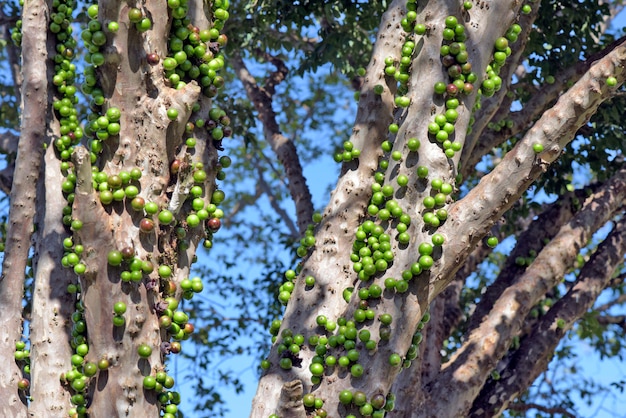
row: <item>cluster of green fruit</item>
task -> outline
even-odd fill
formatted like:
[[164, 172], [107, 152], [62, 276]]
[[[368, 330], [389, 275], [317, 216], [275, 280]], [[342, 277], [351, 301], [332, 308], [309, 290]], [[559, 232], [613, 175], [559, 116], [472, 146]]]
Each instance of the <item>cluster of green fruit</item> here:
[[[79, 122], [75, 105], [78, 101], [75, 84], [76, 68], [72, 61], [77, 42], [71, 36], [71, 21], [76, 2], [54, 0], [49, 30], [56, 34], [57, 50], [53, 82], [61, 99], [55, 99], [53, 105], [61, 125], [61, 135], [54, 143], [61, 161], [60, 166], [64, 179], [61, 186], [68, 203], [63, 210], [63, 223], [75, 232], [82, 228], [82, 221], [72, 218], [72, 206], [77, 177], [73, 163], [69, 162], [73, 148], [84, 137], [93, 138], [90, 143], [93, 188], [98, 191], [101, 203], [107, 205], [126, 200], [130, 209], [144, 215], [138, 226], [142, 234], [156, 233], [156, 225], [174, 227], [179, 250], [183, 251], [190, 247], [186, 237], [188, 229], [204, 226], [204, 247], [212, 247], [212, 235], [220, 228], [223, 211], [216, 206], [226, 197], [221, 190], [215, 190], [210, 197], [210, 205], [205, 202], [203, 187], [207, 176], [202, 163], [175, 160], [170, 168], [173, 177], [188, 176], [190, 181], [191, 210], [185, 215], [175, 215], [173, 211], [146, 200], [140, 195], [141, 169], [136, 167], [116, 174], [108, 174], [94, 167], [103, 148], [103, 142], [120, 132], [121, 111], [115, 107], [106, 107], [104, 94], [98, 83], [96, 68], [106, 61], [101, 49], [107, 42], [107, 36], [98, 17], [98, 5], [92, 5], [87, 8], [89, 19], [88, 28], [80, 34], [88, 53], [86, 59], [91, 65], [85, 68], [82, 89], [85, 94], [91, 95], [89, 115], [84, 134]], [[214, 96], [224, 80], [215, 73], [225, 65], [219, 48], [226, 43], [226, 36], [219, 33], [228, 15], [228, 0], [213, 1], [213, 29], [201, 31], [191, 25], [187, 15], [186, 1], [169, 0], [168, 5], [174, 19], [170, 49], [178, 59], [193, 46], [194, 54], [167, 70], [168, 81], [178, 88], [184, 85], [183, 81], [174, 82], [177, 75], [187, 80], [198, 79], [207, 96]], [[121, 268], [120, 277], [122, 282], [141, 282], [156, 269], [165, 298], [159, 321], [171, 342], [165, 342], [161, 349], [165, 354], [181, 352], [180, 341], [188, 339], [194, 329], [184, 312], [176, 309], [178, 302], [173, 296], [176, 292], [176, 284], [169, 279], [173, 275], [172, 268], [165, 262], [156, 267], [152, 261], [139, 259], [131, 247], [111, 250], [107, 255], [109, 265]], [[71, 344], [75, 351], [72, 361], [73, 368], [64, 375], [64, 382], [74, 391], [72, 402], [75, 406], [69, 415], [82, 417], [86, 412], [86, 391], [91, 377], [101, 370], [110, 367], [105, 357], [96, 364], [83, 361], [88, 350], [80, 284], [70, 284], [67, 290], [78, 298], [77, 309], [73, 316], [74, 324]], [[185, 144], [189, 149], [195, 147], [194, 128], [206, 128], [215, 142], [231, 135], [230, 120], [222, 109], [215, 107], [209, 111], [207, 121], [197, 116], [185, 126]], [[176, 392], [162, 391], [173, 386], [174, 380], [161, 371], [144, 379], [144, 388], [157, 390], [164, 417], [175, 417], [180, 397]], [[81, 260], [84, 248], [80, 242], [74, 243], [75, 237], [67, 237], [63, 242], [65, 252], [61, 261], [63, 266], [73, 269], [78, 276], [84, 274], [88, 268]], [[131, 8], [128, 14], [129, 20], [140, 33], [152, 28], [152, 21], [139, 9]], [[185, 279], [180, 282], [182, 297], [188, 299], [204, 288], [199, 278]], [[113, 323], [117, 328], [125, 325], [126, 304], [118, 301], [113, 308]], [[222, 156], [217, 167], [217, 180], [223, 180], [225, 176], [223, 169], [231, 165], [230, 157]], [[149, 357], [153, 349], [144, 343], [137, 348], [139, 357]], [[119, 29], [118, 22], [108, 22], [107, 31], [114, 35]], [[171, 121], [179, 118], [177, 109], [169, 108], [166, 115]], [[147, 60], [151, 65], [159, 62], [158, 55], [149, 54]], [[199, 104], [194, 104], [194, 114], [200, 110]], [[205, 76], [212, 80], [209, 86], [206, 82]], [[20, 388], [26, 389], [28, 384], [19, 384]]]
[[[315, 246], [316, 241], [314, 235], [314, 228], [322, 219], [322, 215], [316, 211], [312, 217], [312, 223], [308, 225], [303, 238], [300, 240], [299, 245], [296, 250], [297, 255], [302, 258], [306, 256], [311, 249]], [[301, 270], [301, 264], [299, 264], [295, 271], [290, 269], [285, 272], [285, 280], [279, 288], [278, 299], [281, 304], [285, 305], [287, 304], [296, 285], [296, 279]], [[306, 288], [312, 288], [315, 283], [315, 278], [309, 275], [304, 278]]]
[[[164, 299], [165, 305], [163, 311], [159, 311], [159, 324], [161, 328], [167, 332], [168, 338], [174, 340], [168, 342], [167, 348], [163, 354], [167, 354], [171, 353], [176, 354], [181, 351], [181, 346], [180, 341], [188, 339], [194, 331], [194, 326], [190, 323], [188, 314], [181, 310], [177, 310], [179, 303], [175, 297], [170, 296]], [[191, 286], [201, 292], [203, 286], [199, 278], [194, 278], [193, 280], [185, 279], [191, 282]]]
[[[357, 330], [357, 323], [374, 320], [375, 316], [373, 309], [363, 310], [358, 308], [353, 320], [347, 320], [341, 317], [337, 322], [329, 320], [325, 315], [319, 315], [316, 319], [317, 325], [325, 331], [320, 334], [313, 334], [306, 340], [309, 346], [315, 353], [309, 368], [312, 375], [311, 380], [313, 384], [319, 384], [323, 375], [328, 372], [332, 373], [335, 367], [343, 368], [350, 373], [353, 378], [360, 378], [364, 372], [363, 366], [358, 363], [361, 354], [357, 347], [363, 346], [366, 350], [371, 352], [377, 348], [377, 342], [371, 338], [371, 332], [366, 329]], [[284, 329], [280, 334], [280, 338], [272, 338], [278, 342], [277, 349], [281, 357], [279, 365], [282, 369], [291, 369], [294, 363], [300, 361], [298, 355], [305, 342], [305, 337], [301, 334], [294, 335], [290, 329]], [[272, 324], [271, 332], [277, 334], [280, 321]], [[271, 365], [267, 359], [260, 364], [263, 369], [268, 369]]]
[[[23, 371], [25, 376], [30, 376], [30, 350], [28, 350], [26, 346], [26, 342], [22, 341], [17, 341], [15, 345], [15, 349], [14, 356], [15, 360]], [[17, 385], [18, 389], [23, 391], [27, 391], [30, 385], [30, 380], [28, 377], [24, 377], [18, 381]]]
[[[85, 61], [93, 66], [98, 67], [105, 63], [105, 57], [100, 48], [105, 45], [107, 41], [107, 36], [103, 30], [101, 22], [97, 21], [98, 15], [98, 5], [94, 4], [89, 6], [87, 10], [87, 14], [90, 19], [87, 29], [81, 32], [81, 37], [88, 52], [85, 57]], [[111, 33], [115, 33], [119, 28], [118, 22], [111, 22], [107, 27]], [[84, 90], [86, 94], [91, 94], [90, 87]], [[87, 73], [84, 75], [93, 77], [94, 73]], [[93, 84], [86, 82], [86, 86], [93, 87]], [[104, 98], [102, 98], [100, 105], [102, 105]]]
[[354, 147], [354, 144], [350, 141], [345, 141], [343, 144], [343, 151], [336, 152], [333, 157], [335, 162], [339, 163], [344, 162], [349, 162], [356, 159], [360, 156], [360, 150]]
[[[226, 46], [227, 36], [219, 33], [228, 17], [229, 0], [219, 0], [212, 2], [214, 22], [212, 29], [200, 29], [192, 25], [186, 17], [187, 13], [186, 0], [167, 0], [173, 17], [171, 36], [168, 45], [170, 56], [164, 58], [162, 63], [166, 78], [174, 88], [180, 89], [189, 81], [196, 79], [206, 97], [214, 97], [224, 84], [224, 78], [217, 73], [224, 67], [224, 57], [219, 52], [220, 47]], [[148, 62], [156, 65], [159, 61], [159, 57], [154, 55], [148, 55]], [[221, 139], [217, 133], [212, 135], [217, 140]]]
[[65, 1], [55, 0], [53, 4], [53, 14], [51, 12], [49, 28], [51, 32], [55, 34], [56, 42], [56, 53], [53, 58], [55, 64], [52, 82], [61, 98], [55, 97], [52, 108], [56, 111], [60, 125], [60, 137], [55, 140], [54, 144], [62, 161], [69, 161], [71, 154], [71, 148], [79, 143], [84, 135], [75, 106], [79, 101], [75, 84], [76, 76], [76, 66], [72, 63], [77, 45], [76, 41], [72, 36], [72, 29], [71, 25], [72, 14], [77, 2], [71, 0]]
[[[361, 391], [342, 390], [338, 395], [339, 401], [348, 411], [351, 408], [357, 408], [361, 416], [376, 418], [383, 418], [386, 412], [393, 411], [395, 407], [395, 395], [391, 393], [384, 395], [379, 393], [372, 396], [368, 399], [367, 395]], [[345, 418], [356, 418], [355, 414], [348, 414]]]
[[442, 95], [445, 101], [445, 113], [435, 116], [434, 121], [428, 125], [428, 134], [441, 144], [447, 157], [451, 158], [461, 150], [461, 143], [454, 140], [455, 124], [459, 116], [457, 108], [461, 105], [458, 96], [471, 94], [474, 90], [474, 84], [478, 78], [472, 69], [465, 43], [466, 35], [464, 27], [455, 16], [448, 16], [445, 20], [445, 26], [443, 30], [443, 43], [440, 49], [441, 61], [447, 72], [448, 82], [440, 81], [434, 84], [434, 94]]

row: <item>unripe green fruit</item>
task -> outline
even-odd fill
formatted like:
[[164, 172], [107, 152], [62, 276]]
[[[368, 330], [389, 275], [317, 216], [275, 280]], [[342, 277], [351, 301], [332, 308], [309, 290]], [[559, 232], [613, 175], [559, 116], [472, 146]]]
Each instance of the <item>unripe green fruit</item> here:
[[487, 245], [491, 248], [495, 248], [498, 244], [498, 238], [492, 236], [487, 239]]
[[149, 358], [152, 353], [152, 349], [149, 345], [145, 344], [138, 345], [137, 352], [141, 358]]
[[167, 111], [167, 117], [172, 121], [177, 119], [179, 113], [177, 109], [173, 108], [169, 108]]
[[123, 302], [116, 302], [113, 309], [114, 313], [118, 315], [121, 315], [125, 313], [127, 308], [126, 304]]

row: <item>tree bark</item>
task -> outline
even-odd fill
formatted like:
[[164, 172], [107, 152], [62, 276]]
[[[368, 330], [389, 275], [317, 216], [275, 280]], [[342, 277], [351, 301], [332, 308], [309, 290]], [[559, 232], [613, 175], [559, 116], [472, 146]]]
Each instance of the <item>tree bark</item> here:
[[68, 235], [62, 223], [64, 200], [59, 179], [60, 163], [55, 154], [54, 146], [51, 144], [46, 150], [38, 190], [36, 223], [37, 227], [33, 267], [34, 273], [32, 312], [30, 325], [31, 357], [36, 360], [31, 370], [32, 379], [30, 393], [32, 399], [29, 405], [30, 416], [67, 415], [70, 406], [69, 393], [62, 385], [60, 377], [71, 368], [72, 349], [70, 345], [71, 316], [75, 309], [76, 297], [68, 292], [68, 284], [75, 282], [74, 275], [67, 269], [60, 268], [59, 261], [62, 256], [63, 239]]
[[[614, 89], [605, 84], [606, 77], [615, 76], [620, 85], [624, 80], [625, 46], [620, 44], [594, 63], [573, 87], [561, 96], [558, 102], [543, 115], [491, 173], [485, 175], [479, 184], [460, 200], [449, 205], [447, 221], [436, 231], [447, 238], [444, 247], [433, 254], [435, 262], [428, 272], [413, 279], [408, 292], [375, 301], [376, 312], [391, 314], [394, 319], [393, 331], [389, 341], [379, 343], [375, 352], [360, 351], [366, 369], [362, 378], [352, 378], [345, 371], [335, 370], [323, 375], [319, 385], [311, 386], [308, 368], [313, 352], [305, 349], [300, 352], [302, 367], [284, 371], [276, 367], [279, 357], [274, 349], [270, 356], [273, 367], [262, 377], [253, 406], [252, 417], [267, 416], [276, 410], [276, 400], [283, 385], [295, 379], [303, 381], [304, 393], [311, 391], [325, 401], [324, 408], [332, 415], [343, 411], [336, 396], [343, 389], [360, 390], [370, 396], [387, 394], [400, 369], [389, 366], [388, 360], [391, 353], [405, 354], [421, 317], [431, 302], [452, 280], [471, 252], [495, 223], [560, 154], [581, 126], [585, 124], [601, 103], [612, 96]], [[388, 137], [389, 111], [383, 104], [395, 90], [395, 82], [372, 102], [372, 84], [384, 84], [382, 68], [387, 57], [398, 59], [402, 42], [399, 22], [405, 13], [401, 2], [393, 2], [384, 16], [362, 90], [352, 141], [356, 148], [363, 147], [358, 163], [344, 164], [344, 169], [316, 234], [317, 246], [303, 262], [301, 277], [312, 274], [320, 285], [307, 290], [301, 283], [297, 284], [286, 310], [281, 330], [289, 329], [306, 336], [325, 333], [315, 323], [316, 315], [323, 314], [330, 319], [351, 318], [358, 304], [355, 294], [363, 284], [356, 279], [346, 253], [342, 258], [338, 253], [337, 248], [351, 248], [353, 234], [366, 207], [371, 192], [362, 186], [372, 184], [367, 178], [373, 173], [380, 151], [370, 152], [372, 144]], [[428, 87], [445, 77], [440, 62], [441, 31], [446, 15], [461, 15], [458, 2], [437, 2], [418, 7], [416, 20], [427, 22], [427, 35], [417, 39], [408, 96], [412, 102], [408, 108], [396, 110], [394, 117], [400, 128], [396, 136], [390, 135], [394, 151], [400, 151], [404, 156], [399, 162], [389, 161], [384, 183], [393, 185], [398, 175], [406, 174], [412, 187], [395, 189], [394, 196], [405, 214], [422, 214], [421, 201], [431, 193], [429, 185], [417, 177], [414, 169], [418, 164], [429, 167], [429, 179], [439, 178], [452, 184], [458, 171], [459, 154], [448, 160], [439, 144], [427, 140], [427, 125], [443, 106]], [[489, 353], [479, 359], [462, 351], [426, 389], [428, 395], [422, 409], [397, 412], [417, 416], [462, 416], [468, 412], [488, 372], [482, 365], [492, 363], [501, 353]], [[514, 20], [520, 2], [498, 2], [469, 11], [466, 43], [473, 71], [481, 75], [491, 59], [491, 46], [506, 30]], [[414, 220], [408, 230], [412, 240], [405, 246], [393, 245], [394, 259], [384, 276], [398, 277], [415, 262], [419, 244], [430, 241], [433, 231]], [[454, 140], [463, 143], [475, 97], [470, 94], [458, 109]], [[417, 158], [405, 152], [406, 141], [413, 137], [420, 139], [421, 143]], [[342, 297], [343, 290], [351, 286], [355, 288], [350, 303], [346, 305]], [[370, 330], [373, 339], [378, 338], [378, 326], [366, 323], [357, 328]], [[451, 392], [445, 405], [432, 394]], [[359, 141], [364, 128], [369, 130], [367, 144]], [[484, 345], [482, 341], [470, 344], [470, 348], [481, 351]], [[545, 149], [537, 155], [533, 149], [534, 144], [541, 144]], [[516, 324], [507, 324], [507, 335], [516, 329]], [[368, 109], [378, 120], [366, 119]]]
[[601, 292], [605, 289], [617, 267], [623, 263], [626, 250], [626, 222], [623, 218], [614, 225], [613, 230], [601, 244], [580, 272], [575, 284], [566, 295], [555, 303], [541, 321], [523, 341], [500, 376], [500, 381], [489, 380], [475, 401], [470, 412], [470, 417], [479, 417], [499, 415], [547, 368], [556, 347], [571, 326], [589, 310]]
[[[554, 287], [572, 266], [580, 250], [597, 230], [615, 215], [622, 206], [626, 191], [626, 170], [622, 169], [597, 193], [588, 199], [581, 211], [564, 226], [554, 238], [538, 255], [534, 262], [502, 294], [494, 304], [488, 317], [467, 338], [461, 347], [457, 349], [450, 361], [444, 365], [437, 379], [428, 386], [427, 391], [433, 397], [422, 406], [421, 410], [428, 411], [424, 416], [467, 416], [475, 398], [499, 359], [507, 352], [513, 337], [520, 330], [529, 311], [550, 288]], [[445, 392], [449, 403], [443, 404], [433, 395]]]
[[22, 66], [23, 81], [22, 110], [19, 142], [17, 151], [16, 168], [11, 193], [6, 247], [0, 280], [0, 305], [5, 311], [0, 320], [1, 352], [3, 366], [0, 370], [0, 396], [4, 401], [0, 408], [1, 416], [25, 417], [27, 409], [23, 393], [18, 396], [17, 383], [21, 377], [21, 373], [13, 357], [16, 341], [21, 340], [22, 322], [22, 301], [24, 289], [25, 271], [31, 246], [31, 238], [36, 207], [37, 184], [46, 134], [46, 126], [45, 122], [48, 118], [48, 78], [47, 26], [48, 8], [46, 2], [33, 0], [25, 2], [23, 11]]

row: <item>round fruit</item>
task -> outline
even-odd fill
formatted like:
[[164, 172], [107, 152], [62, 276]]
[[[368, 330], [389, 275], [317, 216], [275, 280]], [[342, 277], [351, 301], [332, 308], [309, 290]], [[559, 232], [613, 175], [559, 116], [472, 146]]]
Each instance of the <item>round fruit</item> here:
[[344, 390], [340, 392], [339, 397], [339, 401], [344, 405], [349, 405], [352, 403], [353, 397], [353, 393], [349, 390]]
[[324, 367], [322, 364], [316, 363], [312, 363], [309, 368], [309, 369], [313, 376], [319, 376], [323, 375], [324, 371]]
[[110, 365], [109, 361], [105, 358], [99, 360], [97, 365], [100, 370], [104, 370], [108, 369]]
[[150, 376], [145, 376], [143, 382], [144, 389], [149, 390], [155, 389], [157, 382], [155, 378], [156, 377]]
[[145, 358], [149, 358], [152, 353], [152, 349], [149, 345], [145, 344], [141, 344], [137, 349], [137, 352], [140, 357]]
[[397, 366], [401, 364], [402, 360], [401, 356], [399, 354], [395, 353], [394, 353], [390, 355], [389, 360], [390, 365], [395, 366]]
[[177, 119], [179, 113], [177, 109], [173, 108], [169, 108], [167, 111], [167, 117], [172, 121]]
[[140, 22], [143, 17], [143, 13], [139, 9], [135, 8], [131, 8], [128, 13], [129, 19], [132, 23], [136, 23]]
[[115, 314], [119, 315], [123, 315], [126, 311], [127, 308], [125, 303], [123, 302], [118, 302], [114, 304], [114, 308], [113, 309]]
[[167, 225], [171, 223], [173, 221], [174, 217], [172, 212], [166, 209], [161, 211], [158, 216], [158, 219], [161, 224]]
[[122, 256], [121, 252], [116, 250], [113, 250], [108, 253], [108, 263], [113, 266], [118, 266], [121, 264], [122, 260]]

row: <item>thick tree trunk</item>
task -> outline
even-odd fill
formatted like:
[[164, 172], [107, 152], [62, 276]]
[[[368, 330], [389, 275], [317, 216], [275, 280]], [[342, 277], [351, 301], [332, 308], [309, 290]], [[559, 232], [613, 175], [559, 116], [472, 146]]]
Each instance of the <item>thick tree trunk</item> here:
[[[305, 390], [324, 400], [324, 409], [332, 416], [344, 414], [338, 395], [343, 390], [364, 391], [368, 399], [388, 393], [401, 368], [389, 365], [390, 354], [406, 354], [425, 309], [448, 285], [470, 254], [498, 220], [557, 157], [603, 101], [611, 97], [612, 89], [604, 81], [612, 75], [622, 84], [624, 77], [625, 46], [621, 44], [610, 47], [545, 114], [490, 173], [462, 199], [448, 205], [448, 219], [436, 231], [446, 238], [445, 244], [433, 253], [434, 263], [430, 270], [413, 278], [406, 293], [390, 293], [372, 303], [377, 314], [388, 313], [393, 317], [391, 338], [368, 352], [357, 342], [364, 374], [357, 379], [343, 368], [328, 369], [318, 384], [312, 385], [309, 368], [315, 347], [305, 347], [298, 355], [303, 364], [286, 371], [277, 366], [280, 359], [275, 346], [269, 358], [273, 365], [262, 377], [253, 405], [252, 417], [264, 417], [272, 413], [284, 416], [304, 417], [304, 407], [286, 409], [278, 394], [300, 380]], [[380, 154], [374, 147], [389, 138], [386, 130], [391, 118], [386, 87], [382, 96], [373, 95], [373, 84], [386, 84], [382, 77], [385, 58], [390, 57], [398, 61], [403, 40], [399, 21], [404, 15], [404, 2], [393, 2], [384, 16], [362, 90], [352, 143], [362, 151], [358, 164], [347, 163], [316, 234], [317, 246], [303, 262], [301, 276], [312, 275], [316, 278], [316, 287], [308, 290], [299, 280], [286, 310], [281, 329], [303, 334], [306, 340], [311, 335], [332, 335], [316, 324], [316, 317], [321, 314], [334, 321], [342, 318], [351, 319], [359, 302], [354, 293], [372, 283], [360, 282], [352, 270], [348, 252], [370, 197], [371, 176]], [[445, 17], [449, 15], [463, 16], [467, 35], [466, 45], [473, 71], [482, 75], [490, 60], [494, 43], [512, 24], [520, 2], [497, 2], [462, 13], [458, 2], [440, 1], [417, 7], [417, 21], [426, 23], [427, 35], [417, 38], [408, 93], [411, 103], [407, 110], [397, 109], [393, 118], [400, 128], [396, 136], [389, 135], [394, 151], [400, 151], [403, 157], [399, 162], [389, 161], [384, 183], [394, 185], [394, 196], [404, 213], [411, 216], [409, 245], [398, 245], [392, 226], [382, 222], [382, 227], [392, 237], [393, 262], [377, 282], [383, 288], [383, 277], [401, 277], [417, 260], [419, 243], [430, 242], [434, 230], [421, 224], [422, 200], [433, 193], [428, 183], [418, 177], [414, 169], [420, 164], [429, 168], [428, 179], [439, 178], [454, 185], [460, 154], [448, 159], [438, 143], [428, 140], [427, 127], [435, 115], [445, 110], [430, 86], [447, 77], [441, 64], [440, 50]], [[423, 371], [430, 382], [421, 395], [419, 379], [409, 373], [401, 374], [412, 387], [396, 386], [401, 395], [414, 396], [423, 401], [422, 407], [397, 412], [398, 416], [433, 417], [466, 415], [485, 380], [520, 324], [514, 321], [506, 331], [496, 350], [489, 349], [498, 338], [489, 332], [478, 331], [479, 342], [468, 346], [469, 352], [484, 353], [482, 357], [460, 351], [443, 372], [435, 377], [432, 363]], [[455, 125], [454, 141], [463, 143], [476, 96], [462, 97]], [[372, 339], [378, 341], [379, 327], [377, 322], [357, 323], [357, 329], [370, 331]], [[406, 141], [415, 136], [422, 142], [417, 155], [406, 152]], [[536, 299], [532, 297], [516, 304], [521, 319]], [[410, 187], [396, 187], [398, 175], [408, 176]], [[354, 287], [352, 299], [347, 305], [341, 296], [348, 287]], [[596, 218], [593, 230], [599, 228], [608, 218]], [[422, 373], [419, 363], [428, 359], [417, 359], [413, 373]], [[431, 346], [441, 341], [443, 336], [432, 335]], [[539, 154], [532, 148], [538, 145], [544, 148]], [[440, 393], [447, 393], [446, 402], [441, 402]], [[443, 310], [441, 305], [432, 312], [439, 315]], [[359, 141], [364, 133], [369, 140], [365, 143]], [[506, 315], [517, 315], [508, 306]], [[333, 355], [342, 355], [328, 348]]]
[[0, 412], [1, 416], [26, 417], [26, 402], [23, 393], [18, 393], [17, 384], [21, 377], [21, 372], [13, 356], [16, 342], [21, 340], [22, 328], [22, 304], [24, 288], [25, 272], [28, 261], [36, 207], [37, 185], [46, 135], [46, 121], [48, 117], [48, 53], [46, 44], [48, 9], [46, 2], [33, 0], [25, 2], [23, 13], [22, 64], [23, 84], [21, 126], [21, 135], [18, 146], [14, 178], [11, 193], [6, 247], [0, 280], [0, 305], [4, 311], [0, 321], [0, 358], [3, 365], [0, 369], [0, 396], [3, 400]]
[[69, 393], [62, 385], [60, 377], [71, 368], [70, 360], [72, 353], [70, 343], [71, 323], [76, 301], [75, 295], [68, 293], [68, 286], [75, 281], [74, 275], [70, 270], [59, 267], [59, 261], [63, 254], [62, 243], [67, 234], [62, 223], [64, 200], [59, 179], [60, 163], [51, 144], [45, 152], [44, 163], [38, 189], [37, 214], [36, 223], [37, 227], [33, 267], [34, 273], [32, 308], [30, 327], [31, 357], [35, 360], [31, 369], [32, 382], [30, 390], [31, 401], [29, 405], [30, 416], [64, 415], [70, 409]]

